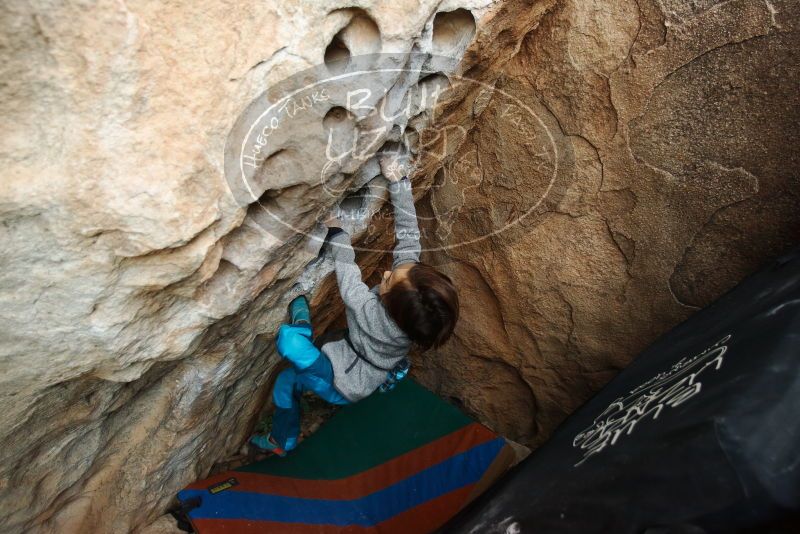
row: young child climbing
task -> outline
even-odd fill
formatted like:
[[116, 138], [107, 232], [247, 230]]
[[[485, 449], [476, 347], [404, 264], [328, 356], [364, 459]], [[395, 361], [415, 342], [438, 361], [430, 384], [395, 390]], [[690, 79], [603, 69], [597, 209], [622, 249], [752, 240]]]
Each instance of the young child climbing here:
[[277, 351], [293, 365], [278, 375], [273, 392], [275, 410], [270, 434], [253, 436], [249, 443], [258, 450], [283, 456], [297, 445], [300, 426], [300, 396], [310, 390], [328, 403], [341, 405], [361, 400], [377, 390], [397, 366], [403, 363], [413, 343], [423, 350], [440, 346], [451, 336], [459, 315], [459, 297], [450, 278], [428, 265], [419, 262], [420, 237], [410, 182], [407, 177], [408, 161], [402, 157], [383, 157], [380, 162], [383, 175], [390, 181], [389, 189], [394, 211], [396, 244], [393, 254], [392, 270], [384, 272], [380, 284], [370, 288], [363, 283], [348, 233], [330, 222], [326, 243], [335, 261], [335, 273], [340, 293], [345, 305], [347, 329], [322, 336], [313, 343], [310, 311], [306, 297], [300, 294], [289, 303], [290, 323], [281, 326], [277, 338]]

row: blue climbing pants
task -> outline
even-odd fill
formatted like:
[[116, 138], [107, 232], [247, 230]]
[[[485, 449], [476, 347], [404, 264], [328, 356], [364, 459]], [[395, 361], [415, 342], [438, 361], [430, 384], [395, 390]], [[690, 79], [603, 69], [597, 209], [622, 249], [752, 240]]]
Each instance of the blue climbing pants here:
[[300, 398], [305, 391], [311, 391], [329, 403], [340, 405], [350, 402], [334, 388], [332, 366], [329, 360], [312, 342], [312, 330], [310, 324], [300, 324], [285, 324], [280, 327], [277, 340], [277, 349], [280, 355], [292, 363], [292, 367], [283, 371], [278, 375], [273, 392], [273, 399], [275, 407], [271, 436], [278, 446], [288, 451], [296, 447], [300, 429]]

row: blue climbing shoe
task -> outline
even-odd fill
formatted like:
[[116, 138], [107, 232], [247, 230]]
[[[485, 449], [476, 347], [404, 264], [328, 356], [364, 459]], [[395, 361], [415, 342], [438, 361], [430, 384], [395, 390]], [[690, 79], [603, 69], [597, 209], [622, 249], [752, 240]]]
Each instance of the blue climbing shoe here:
[[267, 454], [274, 454], [281, 457], [285, 457], [287, 453], [284, 449], [280, 447], [274, 442], [269, 434], [265, 435], [256, 434], [249, 439], [249, 444], [259, 452]]
[[311, 325], [310, 311], [308, 301], [305, 295], [300, 295], [292, 300], [289, 305], [289, 312], [291, 319], [291, 324], [295, 324], [304, 323], [308, 325]]

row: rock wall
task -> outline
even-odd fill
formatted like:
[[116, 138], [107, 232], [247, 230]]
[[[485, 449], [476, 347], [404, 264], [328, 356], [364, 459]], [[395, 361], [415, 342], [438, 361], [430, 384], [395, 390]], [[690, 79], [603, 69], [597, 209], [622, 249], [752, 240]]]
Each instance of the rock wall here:
[[[388, 143], [409, 142], [396, 132], [415, 132], [420, 165], [414, 184], [430, 260], [452, 275], [461, 288], [463, 311], [456, 338], [445, 349], [415, 357], [417, 377], [507, 435], [534, 445], [653, 338], [703, 305], [798, 237], [797, 2], [573, 1], [494, 2], [478, 0], [431, 2], [286, 2], [258, 4], [180, 3], [130, 5], [106, 2], [35, 5], [12, 2], [0, 6], [0, 100], [4, 125], [1, 140], [0, 234], [5, 250], [0, 263], [0, 527], [8, 532], [129, 532], [154, 522], [183, 485], [206, 474], [214, 462], [239, 449], [263, 404], [277, 358], [270, 340], [283, 317], [287, 289], [298, 279], [311, 281], [318, 329], [340, 320], [341, 307], [325, 265], [317, 265], [316, 217], [336, 205], [352, 204], [379, 173], [372, 153]], [[255, 98], [290, 75], [319, 64], [334, 71], [351, 56], [378, 51], [404, 58], [412, 52], [447, 54], [462, 59], [454, 71], [481, 82], [460, 86], [452, 73], [391, 81], [404, 98], [438, 83], [454, 86], [438, 111], [418, 109], [420, 120], [383, 124], [383, 137], [362, 160], [340, 162], [338, 197], [313, 185], [323, 158], [306, 144], [287, 145], [267, 159], [254, 199], [243, 198], [225, 177], [225, 142]], [[384, 266], [391, 237], [384, 196], [377, 195], [375, 224], [356, 228], [366, 275]], [[367, 131], [372, 124], [339, 101], [319, 116], [319, 131]], [[301, 233], [272, 229], [257, 206], [266, 203], [292, 216]]]
[[[428, 255], [461, 284], [464, 310], [455, 341], [444, 349], [417, 359], [416, 367], [424, 382], [508, 435], [533, 447], [545, 440], [557, 424], [589, 398], [656, 337], [718, 297], [766, 261], [800, 241], [800, 138], [800, 37], [798, 27], [799, 2], [606, 0], [557, 2], [521, 42], [518, 52], [505, 68], [506, 84], [536, 107], [551, 134], [572, 152], [562, 167], [559, 191], [550, 190], [551, 204], [520, 220], [516, 230]], [[549, 178], [549, 168], [540, 169], [536, 157], [517, 151], [528, 134], [503, 117], [502, 111], [488, 109], [471, 131], [459, 154], [477, 154], [480, 174], [474, 194], [466, 194], [449, 236], [429, 240], [428, 247], [467, 242], [498, 226], [487, 219], [494, 214], [521, 212]], [[459, 185], [431, 190], [418, 207], [434, 214], [464, 189]]]
[[[2, 106], [0, 232], [4, 250], [0, 275], [0, 526], [3, 532], [129, 532], [149, 524], [162, 515], [182, 486], [206, 474], [214, 462], [239, 450], [266, 398], [268, 378], [277, 361], [271, 339], [285, 314], [285, 293], [317, 254], [313, 219], [302, 219], [304, 233], [286, 236], [267, 232], [258, 207], [240, 199], [225, 178], [225, 144], [238, 118], [258, 96], [291, 74], [316, 65], [331, 66], [351, 55], [382, 52], [401, 57], [443, 46], [460, 55], [492, 7], [488, 0], [460, 0], [349, 4], [317, 0], [227, 4], [213, 1], [156, 3], [74, 2], [55, 4], [6, 1], [0, 8], [0, 102]], [[263, 202], [274, 201], [292, 210], [303, 204], [327, 210], [340, 199], [310, 187], [319, 158], [300, 145], [271, 160]], [[350, 165], [340, 197], [350, 194], [358, 165]], [[295, 163], [310, 174], [292, 173]]]

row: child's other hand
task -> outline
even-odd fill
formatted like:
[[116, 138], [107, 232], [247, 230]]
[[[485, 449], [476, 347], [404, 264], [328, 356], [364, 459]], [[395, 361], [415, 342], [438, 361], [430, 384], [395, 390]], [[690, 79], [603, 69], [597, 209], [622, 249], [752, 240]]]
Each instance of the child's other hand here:
[[386, 154], [381, 156], [379, 161], [382, 174], [391, 182], [395, 182], [399, 181], [410, 173], [411, 167], [411, 162], [407, 155], [397, 154]]

